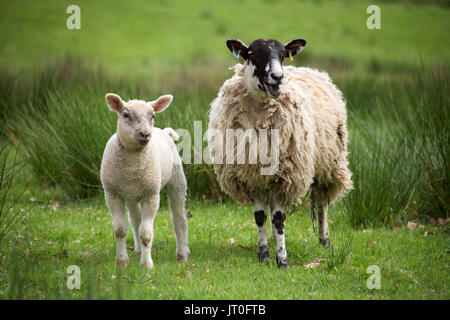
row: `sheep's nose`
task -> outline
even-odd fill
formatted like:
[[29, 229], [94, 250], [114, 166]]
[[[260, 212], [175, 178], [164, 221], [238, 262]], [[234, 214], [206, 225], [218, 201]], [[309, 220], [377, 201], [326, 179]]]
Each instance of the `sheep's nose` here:
[[284, 73], [279, 72], [281, 73], [271, 73], [270, 75], [272, 79], [278, 82], [280, 82], [282, 79], [284, 75], [282, 74]]
[[149, 138], [150, 134], [149, 132], [141, 132], [143, 131], [139, 132], [140, 137], [143, 139], [147, 140]]

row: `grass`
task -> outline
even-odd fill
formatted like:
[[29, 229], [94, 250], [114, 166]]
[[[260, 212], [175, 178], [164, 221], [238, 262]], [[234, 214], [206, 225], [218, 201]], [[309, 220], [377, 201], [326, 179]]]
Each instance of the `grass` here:
[[[257, 259], [256, 231], [251, 208], [229, 203], [189, 202], [188, 207], [193, 217], [189, 219], [191, 255], [190, 263], [180, 264], [175, 262], [175, 240], [167, 206], [162, 207], [155, 222], [155, 235], [153, 249], [154, 270], [149, 272], [138, 267], [139, 257], [130, 251], [130, 267], [121, 271], [115, 268], [115, 244], [111, 219], [102, 199], [85, 202], [77, 202], [66, 205], [43, 202], [15, 228], [0, 248], [0, 299], [116, 299], [300, 299], [450, 299], [448, 288], [448, 227], [431, 227], [395, 230], [382, 229], [353, 232], [351, 252], [346, 261], [330, 271], [325, 263], [309, 270], [305, 265], [317, 259], [329, 259], [327, 251], [320, 245], [309, 220], [308, 209], [288, 217], [286, 225], [286, 243], [291, 268], [286, 271], [277, 269], [274, 256], [275, 244], [271, 240], [269, 247], [271, 254], [270, 263], [259, 263]], [[348, 233], [348, 228], [338, 208], [331, 208], [331, 242], [338, 243], [337, 232]], [[378, 265], [381, 271], [381, 290], [369, 290], [365, 284], [370, 274], [365, 271], [369, 265]], [[69, 265], [78, 265], [81, 270], [81, 290], [68, 290], [66, 284]], [[129, 229], [128, 246], [134, 245]], [[431, 235], [423, 238], [425, 230]]]
[[352, 244], [353, 240], [353, 233], [344, 234], [341, 232], [338, 238], [334, 241], [339, 241], [341, 245], [337, 246], [335, 244], [331, 244], [329, 248], [326, 263], [329, 270], [332, 270], [345, 263], [348, 257], [351, 253]]

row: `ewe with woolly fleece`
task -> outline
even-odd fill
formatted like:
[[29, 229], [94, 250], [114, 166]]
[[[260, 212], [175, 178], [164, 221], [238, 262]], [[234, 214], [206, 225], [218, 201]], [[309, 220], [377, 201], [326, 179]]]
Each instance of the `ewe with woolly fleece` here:
[[[348, 170], [346, 112], [342, 94], [332, 83], [326, 73], [307, 68], [284, 67], [285, 77], [282, 94], [275, 100], [263, 92], [251, 92], [244, 81], [244, 66], [238, 63], [234, 68], [235, 74], [223, 84], [216, 99], [211, 103], [209, 129], [219, 129], [224, 137], [227, 129], [279, 129], [279, 169], [274, 175], [261, 175], [260, 171], [262, 164], [217, 164], [214, 157], [215, 144], [220, 142], [216, 139], [210, 139], [211, 157], [221, 188], [237, 201], [247, 203], [254, 200], [252, 196], [256, 189], [269, 189], [275, 187], [279, 190], [279, 200], [285, 209], [299, 201], [307, 192], [316, 178], [318, 184], [328, 188], [330, 202], [336, 200], [352, 187], [351, 174]], [[252, 103], [255, 98], [258, 104]]]

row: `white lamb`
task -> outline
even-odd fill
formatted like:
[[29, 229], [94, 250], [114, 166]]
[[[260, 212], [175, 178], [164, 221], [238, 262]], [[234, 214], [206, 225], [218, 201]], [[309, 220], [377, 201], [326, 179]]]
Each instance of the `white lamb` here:
[[[311, 216], [315, 219], [315, 209], [319, 212], [319, 240], [325, 247], [329, 246], [327, 211], [329, 203], [341, 197], [352, 188], [351, 173], [348, 168], [346, 110], [342, 94], [331, 81], [327, 74], [307, 68], [283, 67], [282, 62], [287, 57], [291, 58], [305, 47], [306, 41], [302, 39], [294, 40], [284, 45], [273, 39], [260, 39], [255, 41], [248, 47], [239, 40], [228, 40], [227, 45], [232, 53], [245, 60], [245, 65], [237, 64], [234, 69], [236, 73], [223, 84], [216, 99], [211, 104], [208, 142], [212, 160], [221, 188], [237, 201], [244, 203], [253, 202], [255, 218], [258, 230], [258, 254], [260, 261], [266, 261], [269, 255], [267, 246], [266, 223], [266, 208], [271, 209], [272, 232], [277, 244], [276, 260], [278, 267], [288, 267], [288, 260], [285, 245], [284, 224], [286, 217], [285, 212], [311, 189]], [[243, 131], [254, 130], [275, 130], [278, 134], [279, 140], [276, 146], [279, 155], [278, 170], [272, 175], [261, 175], [262, 162], [244, 164], [224, 162], [217, 150], [231, 141], [223, 141], [230, 129]], [[249, 148], [238, 155], [249, 159], [251, 147], [249, 142]], [[238, 154], [238, 143], [232, 141], [233, 154]], [[222, 139], [217, 139], [216, 132], [219, 132]], [[270, 146], [265, 150], [273, 150]]]
[[176, 235], [176, 253], [177, 261], [187, 261], [190, 255], [188, 244], [188, 233], [187, 218], [184, 209], [187, 185], [180, 158], [173, 140], [178, 140], [178, 135], [170, 127], [163, 130], [152, 126], [155, 113], [163, 111], [171, 102], [173, 98], [171, 95], [165, 95], [152, 102], [147, 102], [139, 100], [132, 100], [125, 102], [116, 94], [108, 93], [105, 98], [109, 108], [118, 113], [117, 132], [107, 142], [103, 156], [100, 173], [105, 195], [106, 202], [113, 218], [117, 252], [116, 261], [116, 266], [127, 266], [129, 260], [126, 246], [127, 224], [124, 212], [127, 207], [134, 238], [134, 247], [136, 252], [141, 252], [140, 264], [149, 269], [153, 268], [151, 249], [153, 238], [153, 226], [160, 202], [160, 192], [163, 188], [167, 193], [169, 201], [171, 216]]

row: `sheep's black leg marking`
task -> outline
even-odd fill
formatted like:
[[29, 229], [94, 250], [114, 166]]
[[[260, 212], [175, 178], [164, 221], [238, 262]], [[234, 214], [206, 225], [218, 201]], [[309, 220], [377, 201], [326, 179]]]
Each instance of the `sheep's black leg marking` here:
[[254, 212], [255, 217], [255, 221], [257, 225], [258, 233], [258, 257], [260, 262], [262, 262], [267, 261], [269, 257], [269, 253], [267, 244], [267, 240], [266, 225], [267, 216], [264, 210], [258, 210]]
[[277, 210], [278, 211], [274, 211], [274, 213], [272, 217], [272, 223], [274, 224], [276, 231], [279, 235], [283, 235], [284, 233], [284, 223], [286, 216], [284, 212]]
[[272, 212], [272, 223], [276, 232], [274, 236], [276, 241], [277, 251], [276, 258], [278, 268], [288, 268], [288, 259], [285, 244], [284, 222], [286, 218], [285, 213], [279, 209], [277, 209]]

